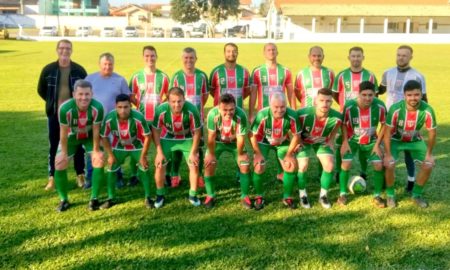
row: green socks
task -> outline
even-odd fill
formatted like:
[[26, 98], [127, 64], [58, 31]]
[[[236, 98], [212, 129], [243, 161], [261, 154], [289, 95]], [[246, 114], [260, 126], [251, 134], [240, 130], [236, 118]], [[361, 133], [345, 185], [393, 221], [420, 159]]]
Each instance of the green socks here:
[[214, 179], [213, 181], [214, 176], [205, 176], [204, 179], [205, 183], [205, 187], [207, 195], [214, 198], [215, 197], [214, 188]]
[[115, 172], [110, 172], [110, 170], [107, 174], [107, 187], [108, 199], [114, 199], [115, 197], [115, 190], [117, 179], [117, 173]]
[[263, 196], [262, 182], [262, 178], [263, 174], [259, 174], [255, 172], [253, 174], [253, 183], [255, 190], [256, 195], [259, 196]]
[[350, 171], [341, 169], [341, 170], [339, 174], [339, 181], [340, 191], [340, 195], [344, 195], [347, 194], [347, 188], [349, 177], [349, 172]]
[[297, 173], [298, 183], [298, 187], [300, 190], [304, 190], [306, 187], [307, 180], [306, 177], [306, 173], [304, 172], [299, 172]]
[[94, 199], [98, 199], [98, 196], [101, 185], [103, 181], [104, 175], [104, 169], [102, 168], [93, 168], [92, 184], [91, 193], [91, 200]]
[[240, 175], [240, 182], [241, 194], [241, 198], [246, 198], [244, 197], [248, 196], [250, 183], [249, 181], [250, 175], [249, 173], [243, 174], [242, 172]]
[[374, 196], [380, 196], [382, 192], [383, 185], [384, 179], [384, 171], [382, 170], [380, 171], [374, 171]]
[[149, 170], [147, 170], [145, 171], [140, 168], [138, 169], [139, 179], [142, 183], [144, 189], [145, 197], [145, 198], [150, 197], [151, 189], [150, 184], [151, 180], [150, 180], [151, 178], [149, 174]]
[[164, 187], [162, 188], [157, 188], [156, 193], [158, 196], [164, 196], [166, 193], [166, 188]]
[[67, 170], [56, 170], [54, 176], [56, 189], [61, 201], [65, 200], [66, 202], [68, 199], [68, 186], [67, 188], [68, 183]]
[[322, 189], [328, 190], [330, 187], [331, 186], [333, 173], [331, 172], [326, 172], [322, 170], [322, 172], [320, 180], [320, 184]]
[[421, 197], [422, 195], [424, 186], [419, 186], [416, 182], [413, 188], [413, 189], [412, 193], [414, 198]]
[[293, 190], [294, 182], [296, 177], [296, 173], [294, 172], [284, 172], [283, 181], [283, 189], [284, 191], [283, 198], [286, 199], [291, 197]]
[[191, 189], [189, 191], [189, 196], [197, 196], [197, 191], [195, 191]]

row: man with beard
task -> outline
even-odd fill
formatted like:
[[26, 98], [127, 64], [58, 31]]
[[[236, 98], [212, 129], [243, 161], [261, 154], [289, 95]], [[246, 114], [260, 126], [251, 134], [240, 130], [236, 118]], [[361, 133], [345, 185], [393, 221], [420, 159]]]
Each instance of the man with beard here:
[[[417, 180], [412, 190], [412, 199], [414, 203], [420, 207], [424, 208], [428, 207], [428, 203], [422, 198], [423, 189], [431, 174], [435, 161], [432, 153], [436, 140], [436, 119], [434, 111], [432, 107], [422, 100], [423, 93], [422, 84], [415, 80], [410, 80], [405, 83], [404, 90], [404, 99], [392, 105], [389, 110], [386, 122], [386, 127], [384, 139], [385, 153], [384, 162], [386, 169], [386, 182], [387, 204], [390, 207], [396, 207], [394, 183], [395, 179], [395, 165], [400, 151], [409, 151], [413, 160], [420, 162], [420, 170], [417, 176]], [[428, 131], [428, 141], [426, 144], [419, 132], [424, 125]]]
[[[391, 68], [384, 72], [381, 83], [379, 87], [379, 94], [387, 93], [386, 105], [388, 110], [395, 103], [402, 100], [404, 97], [403, 89], [407, 81], [412, 80], [416, 80], [421, 84], [422, 98], [423, 101], [427, 102], [426, 88], [425, 79], [423, 75], [415, 69], [410, 66], [410, 62], [413, 56], [413, 48], [407, 45], [402, 45], [397, 50], [397, 54], [396, 59], [397, 67]], [[411, 193], [413, 189], [415, 180], [415, 166], [414, 161], [409, 151], [404, 151], [405, 163], [407, 170], [407, 181], [406, 192]]]

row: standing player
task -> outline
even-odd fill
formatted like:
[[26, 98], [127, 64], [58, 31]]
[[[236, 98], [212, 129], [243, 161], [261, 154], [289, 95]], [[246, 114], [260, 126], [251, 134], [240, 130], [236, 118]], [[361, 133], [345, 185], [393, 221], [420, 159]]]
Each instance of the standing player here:
[[298, 72], [295, 83], [295, 94], [297, 98], [300, 102], [302, 108], [313, 106], [314, 98], [317, 96], [318, 90], [324, 88], [331, 89], [333, 85], [334, 81], [334, 75], [333, 71], [322, 65], [325, 56], [323, 50], [320, 46], [314, 46], [310, 48], [308, 58], [309, 56], [310, 66], [303, 69]]
[[[74, 98], [68, 100], [61, 105], [59, 110], [60, 132], [60, 141], [56, 158], [55, 159], [55, 182], [60, 201], [57, 211], [64, 211], [69, 208], [67, 174], [68, 159], [73, 156], [77, 148], [81, 145], [85, 148], [88, 153], [92, 152], [93, 174], [92, 183], [93, 187], [92, 192], [99, 186], [104, 176], [103, 165], [103, 154], [100, 150], [100, 126], [102, 122], [104, 113], [103, 107], [101, 103], [92, 98], [92, 86], [90, 82], [83, 80], [77, 80], [74, 86]], [[95, 203], [94, 191], [91, 195], [91, 200], [88, 208], [92, 208]]]
[[[259, 111], [266, 107], [268, 107], [270, 103], [270, 97], [275, 93], [279, 93], [286, 94], [291, 108], [295, 110], [295, 97], [293, 92], [292, 77], [291, 71], [277, 62], [278, 51], [277, 46], [273, 43], [266, 43], [263, 50], [265, 59], [265, 64], [257, 67], [252, 71], [251, 80], [253, 89], [250, 96], [249, 109], [249, 117], [251, 124], [254, 120], [255, 114], [254, 109], [257, 101], [257, 110]], [[277, 179], [282, 181], [283, 177], [283, 168], [277, 161]]]
[[[415, 80], [410, 80], [405, 83], [404, 90], [404, 100], [397, 102], [390, 107], [387, 118], [386, 125], [387, 125], [384, 138], [385, 152], [384, 162], [386, 167], [386, 181], [387, 205], [390, 207], [396, 207], [394, 184], [395, 178], [395, 162], [398, 160], [398, 151], [410, 151], [411, 157], [420, 163], [420, 170], [417, 176], [417, 180], [412, 190], [412, 199], [414, 203], [420, 207], [424, 208], [429, 205], [422, 197], [423, 189], [429, 178], [435, 163], [432, 153], [436, 140], [436, 119], [434, 111], [432, 107], [422, 100], [423, 93], [422, 84]], [[428, 131], [428, 143], [426, 144], [419, 132], [424, 125]]]
[[246, 208], [250, 209], [252, 205], [249, 196], [248, 198], [250, 167], [249, 158], [245, 149], [245, 140], [248, 128], [248, 121], [244, 110], [237, 106], [234, 97], [230, 94], [223, 94], [219, 100], [219, 105], [211, 109], [208, 114], [207, 121], [208, 134], [207, 149], [205, 157], [205, 184], [207, 196], [204, 203], [207, 208], [213, 208], [215, 200], [214, 186], [215, 178], [215, 172], [218, 158], [225, 152], [229, 152], [233, 155], [233, 159], [237, 162], [240, 173], [240, 181], [242, 205]]
[[296, 207], [292, 198], [292, 194], [297, 168], [298, 170], [297, 162], [295, 158], [294, 152], [300, 141], [299, 133], [301, 128], [295, 110], [287, 107], [286, 96], [282, 93], [274, 93], [271, 98], [270, 102], [270, 106], [263, 109], [258, 112], [252, 126], [251, 135], [250, 139], [254, 152], [254, 167], [253, 182], [256, 194], [254, 205], [255, 209], [259, 210], [263, 208], [265, 203], [263, 197], [262, 181], [264, 180], [265, 165], [268, 158], [268, 154], [271, 149], [275, 151], [284, 171], [283, 178], [283, 187], [284, 191], [283, 198], [283, 204], [292, 209]]
[[[71, 41], [63, 39], [57, 42], [56, 52], [58, 56], [58, 60], [45, 66], [41, 72], [37, 90], [40, 97], [45, 100], [48, 129], [48, 135], [50, 146], [48, 160], [49, 176], [48, 183], [44, 190], [49, 190], [54, 189], [55, 159], [60, 138], [60, 126], [58, 120], [58, 110], [61, 104], [72, 97], [72, 93], [74, 89], [73, 84], [79, 79], [84, 79], [87, 74], [84, 68], [71, 60], [72, 51], [73, 47]], [[77, 176], [77, 183], [79, 187], [84, 186], [84, 151], [81, 146], [74, 155], [74, 165]]]
[[[362, 81], [369, 81], [375, 85], [375, 91], [378, 92], [377, 86], [378, 84], [375, 75], [371, 72], [363, 68], [362, 64], [364, 60], [364, 50], [360, 47], [352, 47], [349, 51], [348, 59], [350, 62], [350, 67], [338, 73], [334, 82], [333, 89], [333, 98], [340, 106], [340, 112], [343, 113], [344, 106], [347, 101], [358, 97], [359, 93], [359, 86]], [[340, 147], [342, 143], [342, 138], [339, 133], [337, 134], [336, 145], [336, 175], [337, 179], [339, 179], [339, 174], [341, 166], [341, 160]], [[360, 157], [361, 171], [361, 176], [366, 180], [367, 161]]]
[[[110, 53], [102, 53], [99, 58], [99, 65], [100, 71], [91, 74], [86, 77], [87, 81], [92, 82], [93, 98], [101, 102], [104, 108], [105, 114], [107, 114], [115, 108], [115, 99], [120, 94], [130, 95], [130, 90], [124, 77], [114, 72], [114, 56]], [[88, 154], [87, 164], [87, 168], [85, 188], [89, 188], [91, 186], [92, 168], [90, 156]], [[118, 170], [118, 179], [117, 183], [119, 187], [123, 186], [122, 173]]]
[[[201, 123], [203, 124], [204, 118], [204, 106], [208, 98], [208, 81], [206, 73], [196, 68], [195, 66], [197, 59], [196, 50], [190, 47], [188, 47], [183, 50], [182, 57], [183, 69], [176, 72], [173, 76], [171, 82], [170, 87], [178, 87], [184, 91], [186, 100], [195, 105], [200, 114]], [[179, 169], [182, 156], [180, 152], [174, 152], [171, 165], [171, 183], [172, 187], [177, 187], [180, 182]], [[203, 164], [203, 152], [202, 147], [204, 143], [203, 139], [201, 139], [199, 151], [200, 157], [200, 163], [199, 168], [201, 176]], [[202, 187], [204, 186], [203, 178], [199, 176], [199, 186]]]
[[342, 121], [342, 117], [340, 113], [331, 108], [333, 99], [331, 89], [323, 88], [317, 91], [314, 103], [315, 107], [309, 107], [303, 108], [298, 111], [298, 116], [300, 120], [301, 130], [301, 137], [303, 142], [303, 146], [297, 156], [299, 166], [298, 175], [298, 180], [300, 203], [303, 208], [311, 208], [306, 191], [306, 183], [307, 185], [306, 173], [309, 163], [309, 158], [315, 154], [319, 160], [323, 168], [320, 180], [321, 188], [319, 197], [319, 201], [324, 209], [332, 208], [328, 198], [328, 191], [332, 183], [334, 164], [334, 142], [335, 136], [341, 125]]
[[210, 93], [214, 99], [214, 106], [220, 105], [219, 104], [220, 97], [224, 94], [229, 93], [235, 98], [237, 107], [242, 108], [245, 98], [250, 95], [249, 74], [247, 69], [236, 63], [238, 55], [238, 48], [236, 44], [232, 43], [226, 43], [224, 49], [225, 63], [214, 68], [210, 76]]
[[[349, 178], [349, 172], [351, 168], [354, 155], [359, 154], [360, 159], [366, 160], [372, 163], [374, 170], [374, 197], [373, 202], [377, 207], [384, 208], [386, 205], [385, 201], [381, 198], [381, 194], [384, 180], [384, 174], [382, 160], [382, 153], [380, 147], [385, 127], [386, 108], [383, 102], [375, 97], [376, 93], [376, 85], [369, 81], [365, 81], [358, 84], [359, 94], [357, 98], [347, 101], [343, 110], [344, 114], [344, 119], [342, 129], [342, 136], [343, 140], [342, 147], [339, 154], [343, 155], [340, 174], [340, 195], [337, 201], [338, 205], [347, 205], [347, 186]], [[381, 136], [377, 136], [377, 129], [380, 124], [380, 132]]]
[[[395, 103], [402, 100], [404, 97], [403, 90], [407, 81], [412, 80], [416, 80], [421, 84], [422, 96], [423, 101], [427, 102], [426, 88], [425, 79], [423, 75], [415, 69], [410, 66], [410, 62], [413, 56], [413, 49], [407, 45], [402, 45], [397, 50], [396, 62], [397, 66], [386, 71], [383, 74], [381, 83], [379, 87], [379, 94], [387, 93], [386, 105], [388, 110]], [[414, 186], [415, 178], [415, 168], [414, 161], [409, 151], [404, 151], [405, 161], [408, 176], [406, 190], [409, 194], [411, 192]]]
[[173, 151], [181, 151], [189, 168], [189, 178], [190, 182], [189, 199], [190, 203], [195, 206], [200, 206], [201, 202], [197, 196], [197, 183], [199, 175], [199, 146], [200, 142], [202, 125], [200, 119], [200, 115], [195, 105], [185, 100], [184, 95], [184, 91], [180, 88], [174, 87], [169, 90], [168, 97], [168, 101], [162, 104], [157, 107], [152, 129], [157, 153], [155, 159], [155, 179], [157, 190], [157, 197], [155, 203], [156, 208], [162, 207], [164, 203], [166, 190], [165, 191], [164, 182], [167, 164], [172, 158]]
[[[116, 172], [129, 155], [132, 161], [133, 166], [138, 165], [138, 170], [139, 178], [143, 185], [145, 193], [145, 204], [148, 209], [154, 207], [154, 203], [150, 196], [150, 176], [148, 168], [147, 154], [151, 143], [151, 134], [150, 129], [143, 115], [138, 111], [131, 109], [131, 105], [130, 96], [126, 94], [119, 94], [116, 98], [116, 109], [112, 111], [108, 114], [103, 122], [101, 130], [101, 136], [105, 150], [108, 154], [108, 169], [107, 180], [108, 200], [99, 208], [108, 209], [114, 205], [115, 193], [115, 184], [117, 180]], [[93, 197], [98, 199], [98, 189]], [[93, 204], [98, 205], [98, 201]], [[96, 208], [91, 209], [96, 211]]]

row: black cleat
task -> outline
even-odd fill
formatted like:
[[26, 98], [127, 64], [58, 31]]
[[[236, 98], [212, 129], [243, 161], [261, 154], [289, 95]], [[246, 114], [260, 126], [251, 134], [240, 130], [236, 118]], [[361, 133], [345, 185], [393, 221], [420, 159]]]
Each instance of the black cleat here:
[[300, 204], [303, 208], [308, 209], [312, 208], [311, 207], [311, 205], [310, 204], [307, 196], [304, 196], [300, 197]]
[[375, 196], [377, 197], [374, 197], [372, 201], [375, 206], [379, 208], [386, 208], [387, 204], [386, 206], [386, 200], [385, 200], [381, 197], [379, 196]]
[[282, 201], [284, 205], [288, 208], [292, 209], [296, 209], [297, 207], [292, 198], [285, 198], [287, 199], [283, 199], [283, 201]]
[[124, 180], [123, 182], [123, 178], [118, 178], [116, 183], [116, 187], [119, 189], [122, 189], [125, 185]]
[[323, 196], [319, 198], [319, 202], [325, 210], [326, 209], [330, 209], [331, 207], [331, 203], [329, 201], [327, 196], [325, 196], [327, 195]]
[[147, 197], [144, 202], [144, 203], [146, 207], [146, 208], [150, 209], [155, 208], [155, 202], [149, 197]]
[[88, 207], [89, 210], [92, 211], [98, 210], [100, 205], [99, 201], [97, 199], [93, 199], [91, 200], [90, 201]]
[[105, 201], [100, 207], [100, 209], [108, 209], [115, 205], [116, 203], [111, 199], [109, 199]]
[[265, 202], [262, 196], [258, 196], [255, 198], [254, 207], [256, 211], [260, 210], [264, 208]]
[[427, 208], [429, 205], [427, 201], [426, 201], [421, 197], [413, 197], [412, 199], [413, 203], [422, 208]]
[[207, 196], [204, 202], [204, 204], [205, 208], [210, 209], [214, 207], [215, 203], [215, 199], [213, 197]]
[[62, 202], [61, 200], [57, 208], [55, 209], [59, 212], [62, 212], [67, 210], [70, 206], [69, 202], [67, 200], [63, 200]]
[[159, 208], [163, 207], [165, 201], [165, 197], [162, 195], [157, 195], [156, 200], [154, 203], [155, 208]]

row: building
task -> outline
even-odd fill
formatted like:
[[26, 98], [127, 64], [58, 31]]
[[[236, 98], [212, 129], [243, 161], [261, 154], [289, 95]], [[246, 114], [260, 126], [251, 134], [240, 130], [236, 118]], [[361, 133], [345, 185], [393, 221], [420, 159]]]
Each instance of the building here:
[[38, 0], [20, 0], [22, 1], [14, 0], [0, 0], [0, 14], [24, 14], [25, 7], [29, 5], [37, 5]]
[[152, 16], [150, 11], [138, 5], [131, 4], [129, 5], [128, 5], [113, 9], [111, 9], [111, 16], [119, 17], [123, 16], [127, 17], [128, 23], [128, 25], [137, 26], [143, 25], [143, 24], [151, 22]]
[[450, 1], [446, 0], [330, 0], [274, 0], [272, 8], [276, 9], [276, 12], [288, 18], [291, 23], [302, 28], [306, 31], [314, 33], [450, 33]]
[[39, 13], [42, 15], [64, 15], [71, 16], [75, 15], [88, 16], [105, 16], [109, 15], [109, 11], [108, 7], [109, 5], [108, 0], [39, 0]]

